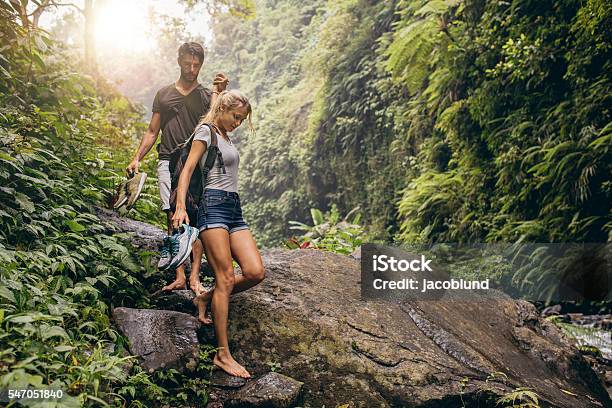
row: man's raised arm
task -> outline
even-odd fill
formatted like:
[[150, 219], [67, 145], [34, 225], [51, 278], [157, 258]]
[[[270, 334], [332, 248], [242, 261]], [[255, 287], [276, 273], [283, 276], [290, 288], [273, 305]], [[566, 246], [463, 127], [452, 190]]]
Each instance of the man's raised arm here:
[[154, 112], [151, 118], [148, 128], [143, 137], [140, 143], [140, 145], [131, 163], [127, 166], [126, 171], [129, 177], [139, 172], [139, 163], [150, 150], [156, 141], [160, 130], [161, 122], [161, 116], [159, 112]]

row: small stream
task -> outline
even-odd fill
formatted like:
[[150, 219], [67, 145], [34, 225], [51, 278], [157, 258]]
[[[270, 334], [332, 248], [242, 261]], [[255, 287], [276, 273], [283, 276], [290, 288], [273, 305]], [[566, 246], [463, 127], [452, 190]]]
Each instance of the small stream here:
[[601, 352], [603, 357], [612, 361], [612, 330], [610, 330], [610, 322], [612, 322], [612, 315], [594, 315], [568, 314], [569, 315], [559, 316], [564, 321], [557, 321], [556, 325], [560, 327], [565, 333], [576, 340], [577, 346], [590, 346], [595, 347]]
[[601, 351], [603, 357], [612, 360], [612, 336], [610, 331], [605, 331], [600, 328], [584, 325], [576, 325], [571, 323], [567, 323], [562, 325], [562, 330], [567, 334], [568, 334], [575, 339], [578, 346], [591, 346], [595, 347]]

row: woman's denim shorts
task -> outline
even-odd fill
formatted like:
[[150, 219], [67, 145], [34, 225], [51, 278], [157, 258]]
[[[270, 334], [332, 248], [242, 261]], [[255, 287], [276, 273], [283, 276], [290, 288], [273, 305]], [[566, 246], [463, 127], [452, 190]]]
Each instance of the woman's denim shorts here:
[[198, 221], [197, 226], [200, 232], [206, 229], [217, 228], [225, 228], [230, 234], [239, 230], [248, 229], [248, 226], [243, 219], [239, 196], [237, 192], [232, 192], [216, 189], [205, 189], [198, 207]]

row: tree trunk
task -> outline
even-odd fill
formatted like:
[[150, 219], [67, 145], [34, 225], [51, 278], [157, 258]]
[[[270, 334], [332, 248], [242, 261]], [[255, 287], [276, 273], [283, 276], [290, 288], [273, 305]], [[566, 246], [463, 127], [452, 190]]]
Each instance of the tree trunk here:
[[39, 20], [43, 10], [44, 9], [40, 8], [33, 13], [32, 18], [32, 27], [34, 28], [38, 28]]
[[84, 57], [87, 70], [94, 74], [97, 72], [97, 67], [95, 55], [95, 40], [94, 35], [95, 23], [94, 0], [85, 0], [84, 13], [85, 22], [84, 45]]
[[41, 16], [50, 3], [50, 0], [40, 1], [40, 6], [36, 8], [34, 12], [32, 14], [32, 27], [34, 28], [38, 28], [39, 22], [39, 20]]

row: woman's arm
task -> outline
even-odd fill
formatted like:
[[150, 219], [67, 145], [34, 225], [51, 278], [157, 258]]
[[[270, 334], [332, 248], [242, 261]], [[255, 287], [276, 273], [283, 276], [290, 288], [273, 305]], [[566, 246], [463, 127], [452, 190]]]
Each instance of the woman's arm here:
[[178, 228], [183, 223], [189, 223], [189, 219], [186, 210], [185, 201], [186, 195], [193, 172], [196, 167], [198, 162], [200, 161], [207, 149], [205, 142], [200, 140], [193, 140], [188, 157], [179, 177], [176, 198], [176, 209], [172, 219], [173, 227]]

